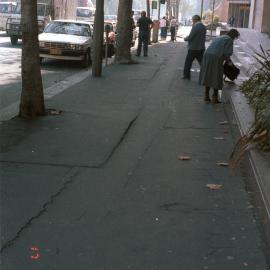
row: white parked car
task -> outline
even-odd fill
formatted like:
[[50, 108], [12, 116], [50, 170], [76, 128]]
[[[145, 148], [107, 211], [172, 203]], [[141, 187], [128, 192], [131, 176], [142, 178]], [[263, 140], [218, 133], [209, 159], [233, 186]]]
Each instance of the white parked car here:
[[70, 60], [81, 61], [83, 67], [88, 67], [91, 63], [91, 57], [92, 35], [91, 27], [89, 22], [72, 20], [54, 20], [47, 25], [43, 33], [39, 35], [39, 49], [41, 62], [45, 58], [66, 60]]

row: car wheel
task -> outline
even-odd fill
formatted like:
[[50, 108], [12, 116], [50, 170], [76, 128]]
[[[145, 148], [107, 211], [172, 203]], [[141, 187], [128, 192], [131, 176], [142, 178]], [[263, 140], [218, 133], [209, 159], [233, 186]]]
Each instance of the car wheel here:
[[91, 58], [91, 53], [89, 49], [85, 54], [84, 59], [82, 61], [82, 67], [85, 68], [89, 67], [92, 61]]
[[13, 45], [17, 45], [18, 41], [18, 37], [13, 35], [13, 36], [10, 37], [11, 43]]

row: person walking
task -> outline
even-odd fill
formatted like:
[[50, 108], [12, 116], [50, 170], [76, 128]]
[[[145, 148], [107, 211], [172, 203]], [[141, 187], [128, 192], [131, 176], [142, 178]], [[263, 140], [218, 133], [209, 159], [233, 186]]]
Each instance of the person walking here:
[[134, 16], [134, 12], [132, 9], [131, 14], [129, 25], [130, 25], [129, 35], [130, 43], [130, 47], [133, 47], [135, 45], [135, 41], [133, 41], [134, 37], [133, 36], [134, 29], [136, 28], [135, 22], [133, 16]]
[[161, 31], [160, 36], [161, 36], [161, 40], [166, 40], [167, 34], [167, 21], [165, 15], [160, 21], [160, 27]]
[[230, 61], [230, 57], [233, 53], [233, 44], [234, 40], [240, 36], [239, 32], [235, 29], [231, 29], [227, 34], [214, 39], [205, 52], [203, 57], [199, 79], [199, 84], [204, 85], [205, 87], [205, 95], [204, 99], [207, 103], [211, 101], [209, 96], [210, 88], [213, 88], [214, 92], [213, 91], [212, 102], [215, 103], [220, 103], [218, 96], [218, 90], [222, 89], [223, 85], [223, 67], [224, 61]]
[[184, 77], [181, 78], [190, 80], [191, 77], [190, 72], [191, 67], [194, 60], [196, 58], [200, 65], [201, 63], [205, 49], [206, 32], [206, 28], [202, 22], [201, 21], [201, 17], [198, 15], [194, 15], [192, 18], [192, 28], [190, 34], [183, 40], [188, 41], [188, 50], [187, 55], [185, 60], [183, 76]]
[[234, 22], [235, 20], [234, 16], [231, 16], [228, 21], [228, 23], [232, 28], [234, 26]]
[[174, 42], [176, 38], [176, 33], [177, 21], [173, 15], [172, 18], [170, 22], [170, 27], [171, 37], [171, 41]]
[[137, 56], [140, 56], [141, 54], [142, 44], [143, 46], [143, 53], [146, 58], [148, 55], [148, 48], [149, 38], [150, 32], [153, 26], [153, 23], [151, 19], [147, 17], [146, 16], [146, 12], [144, 11], [141, 12], [141, 17], [139, 18], [137, 22], [137, 26], [139, 27], [139, 39], [137, 51]]

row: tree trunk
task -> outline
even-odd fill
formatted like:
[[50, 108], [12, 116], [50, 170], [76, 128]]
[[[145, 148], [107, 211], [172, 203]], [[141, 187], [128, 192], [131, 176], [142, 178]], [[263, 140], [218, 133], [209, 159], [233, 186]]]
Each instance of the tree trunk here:
[[22, 13], [21, 17], [22, 29], [22, 66], [21, 70], [22, 78], [22, 88], [20, 108], [20, 116], [25, 117], [33, 117], [43, 115], [45, 114], [45, 110], [43, 90], [42, 80], [40, 68], [39, 48], [38, 37], [37, 9], [37, 0], [21, 0], [22, 8]]
[[117, 46], [115, 60], [116, 63], [127, 63], [127, 64], [132, 62], [130, 49], [132, 40], [132, 15], [131, 17], [132, 11], [132, 0], [120, 0], [119, 2], [118, 13], [117, 34]]
[[94, 26], [94, 32], [93, 47], [92, 68], [92, 76], [96, 77], [100, 77], [102, 74], [102, 66], [103, 50], [104, 30], [104, 0], [98, 0], [96, 4], [96, 10]]
[[177, 0], [176, 3], [176, 19], [178, 23], [179, 21], [179, 10], [180, 0]]

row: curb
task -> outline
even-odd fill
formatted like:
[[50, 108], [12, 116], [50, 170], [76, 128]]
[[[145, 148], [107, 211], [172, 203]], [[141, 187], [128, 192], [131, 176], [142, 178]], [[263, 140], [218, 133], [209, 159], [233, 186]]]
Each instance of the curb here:
[[[267, 217], [268, 222], [270, 222], [270, 154], [265, 154], [256, 150], [248, 150], [248, 157], [251, 167], [253, 173], [258, 187], [265, 210]], [[246, 134], [254, 121], [254, 113], [252, 109], [249, 105], [243, 93], [238, 90], [238, 85], [234, 85], [233, 87], [228, 86], [225, 92], [229, 92], [226, 95], [230, 102], [232, 106], [233, 112], [237, 122], [241, 135], [242, 136]]]

